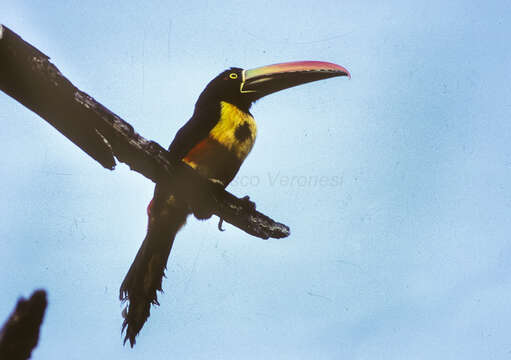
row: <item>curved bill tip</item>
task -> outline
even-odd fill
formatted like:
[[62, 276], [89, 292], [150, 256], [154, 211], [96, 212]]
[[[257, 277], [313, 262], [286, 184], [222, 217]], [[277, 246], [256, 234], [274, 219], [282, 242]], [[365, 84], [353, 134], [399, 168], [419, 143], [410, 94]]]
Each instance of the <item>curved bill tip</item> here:
[[293, 62], [280, 64], [276, 64], [289, 69], [289, 71], [300, 71], [323, 72], [330, 73], [334, 76], [346, 76], [351, 79], [351, 73], [344, 67], [334, 63], [329, 62], [317, 61], [299, 61], [297, 62]]

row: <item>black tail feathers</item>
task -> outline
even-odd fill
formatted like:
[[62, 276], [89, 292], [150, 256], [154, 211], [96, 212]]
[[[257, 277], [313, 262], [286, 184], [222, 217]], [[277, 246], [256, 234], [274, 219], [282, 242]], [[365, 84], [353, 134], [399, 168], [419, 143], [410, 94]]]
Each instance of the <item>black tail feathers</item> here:
[[167, 203], [159, 209], [153, 209], [149, 217], [149, 224], [147, 234], [120, 288], [120, 300], [127, 303], [122, 313], [124, 320], [122, 327], [122, 332], [126, 331], [124, 343], [129, 340], [132, 348], [135, 343], [135, 339], [150, 315], [151, 304], [158, 305], [157, 291], [162, 291], [162, 280], [168, 259], [176, 233], [184, 225], [188, 213], [186, 209], [172, 206]]

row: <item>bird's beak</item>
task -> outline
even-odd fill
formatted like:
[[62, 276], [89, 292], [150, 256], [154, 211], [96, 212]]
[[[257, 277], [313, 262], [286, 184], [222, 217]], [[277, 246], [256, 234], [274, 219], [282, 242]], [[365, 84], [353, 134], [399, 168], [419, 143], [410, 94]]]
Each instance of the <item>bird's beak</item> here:
[[240, 92], [244, 94], [250, 94], [253, 98], [257, 99], [272, 93], [295, 86], [310, 82], [338, 76], [346, 76], [351, 77], [347, 69], [343, 67], [329, 62], [311, 61], [299, 61], [297, 62], [289, 62], [270, 65], [248, 70], [243, 70], [242, 75], [242, 82], [240, 88]]

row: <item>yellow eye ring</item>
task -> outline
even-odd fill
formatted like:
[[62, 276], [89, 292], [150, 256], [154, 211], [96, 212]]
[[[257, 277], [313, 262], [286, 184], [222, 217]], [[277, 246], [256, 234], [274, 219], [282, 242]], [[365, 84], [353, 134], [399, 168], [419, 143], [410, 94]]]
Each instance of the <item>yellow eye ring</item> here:
[[235, 73], [230, 73], [229, 76], [231, 79], [237, 79], [238, 77], [239, 76]]

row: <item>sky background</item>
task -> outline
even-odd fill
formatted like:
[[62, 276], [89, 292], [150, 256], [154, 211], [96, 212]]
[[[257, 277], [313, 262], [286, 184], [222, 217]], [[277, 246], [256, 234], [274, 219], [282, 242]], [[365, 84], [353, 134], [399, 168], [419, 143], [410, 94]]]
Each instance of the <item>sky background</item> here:
[[49, 305], [34, 359], [507, 359], [511, 358], [511, 54], [510, 1], [385, 1], [260, 1], [256, 2], [136, 1], [45, 1], [1, 0], [0, 21], [50, 57], [65, 77], [133, 125], [140, 134], [167, 147], [179, 127], [190, 117], [196, 99], [208, 81], [230, 65], [248, 68], [291, 60], [320, 60], [338, 63], [351, 71], [352, 79], [335, 78], [290, 89], [262, 99], [251, 109], [259, 128], [256, 144], [229, 190], [239, 196], [249, 195], [263, 212], [292, 227], [290, 238], [262, 241], [226, 224], [226, 232], [218, 232], [216, 218], [201, 222], [191, 217], [174, 244], [160, 301], [132, 349], [122, 346], [119, 286], [146, 232], [146, 209], [155, 184], [121, 164], [112, 172], [105, 170], [52, 127], [4, 93], [0, 93], [1, 148], [0, 167], [0, 322], [10, 314], [18, 297], [30, 295], [37, 287], [48, 290]]

